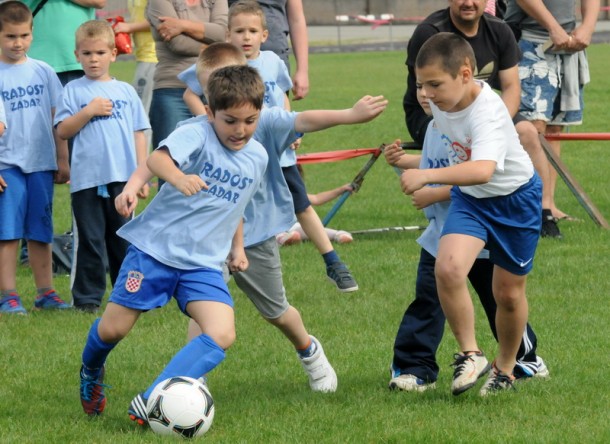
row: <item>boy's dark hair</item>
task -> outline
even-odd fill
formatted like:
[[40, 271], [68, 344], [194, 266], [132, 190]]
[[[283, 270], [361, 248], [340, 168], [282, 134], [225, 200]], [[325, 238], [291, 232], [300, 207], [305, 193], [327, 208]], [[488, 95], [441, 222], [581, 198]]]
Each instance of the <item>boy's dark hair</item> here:
[[207, 96], [208, 104], [212, 112], [220, 111], [248, 104], [250, 104], [257, 110], [262, 109], [264, 98], [265, 87], [258, 71], [254, 68], [247, 66], [228, 66], [214, 71], [209, 78], [207, 88]]
[[473, 50], [469, 43], [463, 38], [456, 34], [448, 32], [442, 32], [434, 35], [427, 40], [422, 46], [416, 58], [415, 67], [420, 69], [433, 64], [439, 64], [443, 71], [456, 78], [462, 66], [467, 65], [473, 70], [476, 65], [475, 58]]
[[257, 1], [251, 0], [239, 0], [231, 5], [229, 9], [228, 18], [228, 24], [229, 30], [231, 27], [231, 23], [234, 16], [241, 14], [247, 14], [256, 15], [260, 17], [263, 30], [268, 30], [267, 26], [266, 17], [261, 7]]
[[0, 3], [0, 30], [1, 32], [5, 23], [16, 24], [20, 24], [29, 23], [32, 28], [33, 17], [29, 8], [23, 3], [20, 1], [10, 0], [5, 2]]

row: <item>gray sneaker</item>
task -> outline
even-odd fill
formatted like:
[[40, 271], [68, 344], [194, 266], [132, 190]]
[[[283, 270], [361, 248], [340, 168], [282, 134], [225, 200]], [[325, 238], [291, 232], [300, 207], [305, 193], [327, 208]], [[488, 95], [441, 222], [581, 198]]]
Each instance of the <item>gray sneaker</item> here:
[[338, 290], [342, 292], [350, 292], [357, 291], [359, 287], [348, 268], [343, 262], [337, 262], [327, 266], [326, 270], [328, 279], [335, 284]]
[[389, 389], [392, 390], [406, 391], [419, 392], [423, 392], [427, 390], [436, 388], [435, 382], [428, 383], [414, 375], [410, 374], [402, 374], [392, 378], [389, 383]]
[[491, 366], [485, 356], [481, 351], [476, 353], [468, 354], [454, 354], [455, 361], [452, 365], [454, 368], [453, 380], [451, 390], [453, 395], [458, 395], [473, 387], [480, 378], [490, 371]]
[[495, 394], [501, 391], [508, 390], [516, 390], [513, 384], [515, 380], [514, 376], [501, 373], [498, 369], [494, 366], [487, 379], [480, 391], [480, 396], [486, 396], [491, 394]]

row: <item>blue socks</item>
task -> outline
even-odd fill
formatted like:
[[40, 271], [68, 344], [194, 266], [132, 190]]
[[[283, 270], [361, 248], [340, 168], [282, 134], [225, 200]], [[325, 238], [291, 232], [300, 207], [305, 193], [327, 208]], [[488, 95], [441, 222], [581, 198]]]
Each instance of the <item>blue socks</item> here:
[[177, 376], [188, 376], [197, 379], [206, 374], [217, 366], [225, 358], [225, 351], [208, 335], [203, 334], [194, 338], [175, 355], [148, 389], [144, 392], [143, 397], [148, 399], [156, 385], [166, 379]]
[[330, 252], [323, 254], [322, 255], [322, 256], [327, 267], [335, 263], [340, 261], [339, 257], [335, 250], [331, 250]]
[[302, 358], [307, 358], [312, 356], [315, 352], [317, 348], [315, 341], [311, 340], [309, 346], [305, 349], [301, 350], [297, 349], [297, 351], [298, 355]]
[[98, 330], [98, 325], [101, 318], [97, 318], [91, 326], [85, 347], [82, 356], [82, 361], [88, 376], [97, 377], [106, 360], [108, 355], [116, 345], [116, 343], [106, 343], [99, 337]]

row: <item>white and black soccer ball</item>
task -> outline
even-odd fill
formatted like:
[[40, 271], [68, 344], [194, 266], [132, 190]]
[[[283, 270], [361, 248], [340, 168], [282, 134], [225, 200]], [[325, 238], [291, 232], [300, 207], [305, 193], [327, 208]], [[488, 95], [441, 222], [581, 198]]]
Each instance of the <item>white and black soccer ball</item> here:
[[147, 402], [147, 412], [149, 424], [153, 432], [162, 435], [177, 435], [187, 438], [192, 438], [200, 436], [206, 433], [212, 425], [215, 412], [214, 402], [207, 386], [198, 380], [189, 377], [181, 376], [167, 379], [159, 383], [154, 389]]

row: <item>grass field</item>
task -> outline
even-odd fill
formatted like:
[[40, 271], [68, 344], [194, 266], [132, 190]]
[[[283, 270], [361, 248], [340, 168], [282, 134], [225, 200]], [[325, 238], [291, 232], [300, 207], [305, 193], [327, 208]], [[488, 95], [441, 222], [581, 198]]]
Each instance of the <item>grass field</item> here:
[[[449, 329], [437, 356], [442, 369], [437, 389], [422, 394], [392, 393], [387, 388], [393, 341], [403, 311], [412, 298], [418, 253], [417, 232], [389, 233], [360, 236], [351, 244], [336, 247], [359, 281], [360, 291], [341, 295], [325, 280], [323, 262], [310, 243], [282, 249], [285, 284], [290, 302], [301, 311], [307, 328], [321, 340], [339, 378], [338, 392], [327, 395], [312, 393], [293, 350], [281, 334], [262, 320], [246, 297], [230, 283], [236, 303], [237, 340], [224, 361], [210, 376], [210, 387], [216, 403], [216, 419], [205, 439], [213, 443], [299, 443], [500, 442], [521, 443], [610, 442], [609, 309], [610, 232], [596, 227], [564, 184], [559, 184], [556, 201], [561, 209], [583, 221], [560, 224], [564, 240], [541, 239], [528, 286], [530, 321], [539, 337], [539, 352], [550, 368], [551, 380], [523, 382], [514, 393], [482, 400], [475, 389], [457, 398], [449, 393], [452, 356], [458, 349]], [[127, 419], [126, 410], [132, 397], [146, 387], [185, 340], [186, 320], [172, 304], [142, 317], [132, 333], [114, 350], [107, 363], [108, 403], [104, 416], [91, 420], [82, 413], [78, 397], [78, 373], [81, 351], [94, 316], [73, 312], [32, 312], [26, 317], [0, 317], [0, 443], [134, 443], [163, 441], [148, 430], [139, 430]], [[296, 109], [348, 107], [364, 94], [383, 94], [392, 101], [387, 111], [374, 122], [361, 126], [337, 128], [304, 137], [303, 152], [376, 147], [406, 134], [401, 103], [405, 85], [404, 52], [311, 55], [311, 92], [305, 101], [294, 103]], [[424, 217], [410, 206], [408, 198], [401, 194], [395, 174], [381, 159], [367, 176], [360, 192], [349, 198], [330, 226], [347, 230], [425, 224]], [[610, 219], [610, 200], [607, 166], [610, 161], [609, 142], [565, 142], [563, 159], [603, 214]], [[607, 132], [610, 95], [610, 58], [608, 45], [594, 45], [589, 52], [593, 79], [586, 92], [585, 123], [578, 132]], [[306, 166], [306, 184], [313, 193], [349, 182], [367, 160], [366, 156], [347, 161]], [[55, 209], [56, 233], [71, 227], [67, 187], [58, 185]], [[480, 346], [492, 357], [497, 349], [481, 311], [477, 312], [477, 330]], [[28, 310], [33, 304], [34, 287], [28, 267], [20, 267], [18, 285]], [[130, 81], [133, 65], [124, 61], [114, 65], [116, 77]], [[69, 300], [69, 278], [63, 275], [56, 278], [57, 289]], [[323, 217], [329, 205], [318, 209]]]

